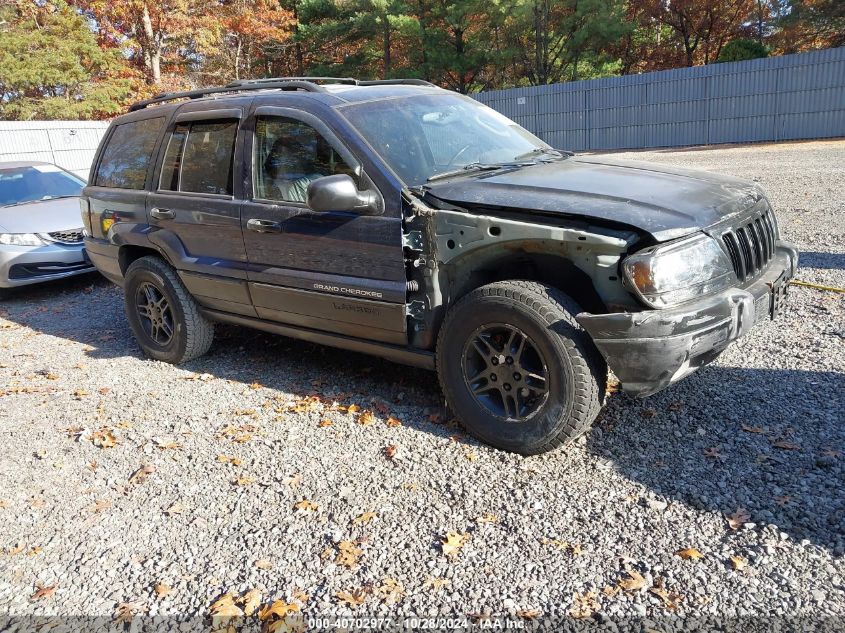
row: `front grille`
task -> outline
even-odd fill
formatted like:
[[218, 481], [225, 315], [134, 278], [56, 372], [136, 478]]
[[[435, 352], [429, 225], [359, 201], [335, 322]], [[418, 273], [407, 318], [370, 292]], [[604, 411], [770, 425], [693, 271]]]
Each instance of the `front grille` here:
[[774, 255], [777, 236], [776, 226], [769, 210], [765, 209], [762, 213], [744, 221], [741, 225], [729, 229], [720, 236], [729, 255], [738, 280], [742, 282], [754, 277], [765, 269], [768, 263]]
[[65, 244], [77, 244], [83, 242], [83, 228], [53, 232], [47, 234], [52, 241]]

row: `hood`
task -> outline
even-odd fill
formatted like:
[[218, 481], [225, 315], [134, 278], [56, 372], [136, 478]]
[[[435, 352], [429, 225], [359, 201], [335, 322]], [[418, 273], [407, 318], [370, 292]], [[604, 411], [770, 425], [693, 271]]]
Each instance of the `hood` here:
[[44, 233], [67, 230], [79, 229], [83, 226], [78, 197], [74, 197], [33, 202], [11, 207], [0, 207], [0, 231], [8, 233]]
[[558, 161], [538, 164], [518, 169], [471, 177], [460, 177], [426, 185], [431, 195], [456, 205], [476, 205], [544, 212], [620, 223], [650, 234], [657, 241], [664, 241], [706, 228], [732, 215], [744, 212], [764, 195], [754, 183], [702, 171], [676, 169], [653, 163], [619, 160], [608, 157], [580, 156]]

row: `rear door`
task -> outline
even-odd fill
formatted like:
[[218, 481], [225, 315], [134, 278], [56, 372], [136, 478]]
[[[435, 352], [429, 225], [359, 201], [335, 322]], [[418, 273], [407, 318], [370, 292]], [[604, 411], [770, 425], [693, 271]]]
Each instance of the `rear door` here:
[[149, 238], [168, 254], [189, 290], [199, 302], [207, 307], [254, 316], [246, 283], [246, 255], [241, 231], [239, 178], [235, 178], [236, 166], [242, 164], [242, 143], [238, 143], [238, 134], [243, 112], [242, 108], [215, 109], [176, 114], [168, 131], [157, 181], [147, 199], [147, 210], [150, 224], [157, 229]]
[[324, 176], [347, 173], [356, 180], [359, 190], [376, 190], [361, 163], [328, 126], [314, 115], [292, 107], [260, 106], [250, 119], [246, 145], [252, 168], [241, 216], [249, 267], [250, 291], [258, 316], [275, 321], [396, 344], [407, 344], [405, 305], [406, 279], [403, 255], [401, 217], [392, 205], [383, 215], [370, 216], [349, 212], [315, 212], [306, 205], [307, 183]]

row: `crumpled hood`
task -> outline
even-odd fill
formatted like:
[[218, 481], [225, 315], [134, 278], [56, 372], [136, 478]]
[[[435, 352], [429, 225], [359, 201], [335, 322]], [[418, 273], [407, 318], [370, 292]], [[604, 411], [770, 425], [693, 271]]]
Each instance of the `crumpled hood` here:
[[39, 201], [10, 207], [0, 207], [0, 231], [8, 233], [44, 233], [83, 228], [78, 197]]
[[679, 237], [709, 226], [729, 216], [746, 210], [764, 195], [761, 189], [752, 183], [703, 171], [677, 169], [648, 162], [618, 160], [610, 157], [578, 156], [559, 161], [538, 164], [518, 169], [473, 177], [462, 177], [428, 184], [431, 195], [457, 205], [476, 205], [540, 211], [618, 222], [646, 232], [658, 241]]

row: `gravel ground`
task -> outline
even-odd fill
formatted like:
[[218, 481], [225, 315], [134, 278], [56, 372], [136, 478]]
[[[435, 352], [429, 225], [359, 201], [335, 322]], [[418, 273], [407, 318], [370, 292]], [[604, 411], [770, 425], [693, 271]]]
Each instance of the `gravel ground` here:
[[[120, 291], [97, 276], [20, 291], [0, 306], [0, 630], [4, 616], [45, 616], [86, 631], [130, 613], [183, 618], [182, 630], [198, 627], [221, 595], [257, 589], [262, 603], [280, 600], [301, 607], [306, 617], [346, 614], [373, 617], [507, 618], [559, 630], [570, 612], [606, 626], [645, 617], [643, 627], [661, 630], [683, 625], [673, 614], [711, 623], [768, 622], [792, 615], [828, 618], [833, 631], [845, 627], [845, 426], [845, 295], [799, 287], [791, 288], [789, 310], [779, 322], [763, 324], [709, 367], [643, 402], [613, 393], [595, 428], [577, 444], [541, 457], [523, 458], [479, 445], [441, 417], [435, 375], [366, 357], [232, 327], [222, 327], [209, 355], [179, 368], [143, 358], [126, 327]], [[721, 172], [758, 181], [769, 193], [784, 235], [802, 250], [800, 280], [845, 288], [845, 141], [781, 145], [632, 153], [623, 156]], [[33, 620], [12, 619], [8, 624], [30, 630]], [[686, 560], [677, 553], [689, 548], [703, 555]], [[373, 416], [342, 410], [353, 403]]]

